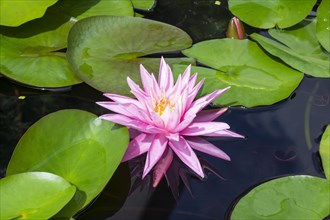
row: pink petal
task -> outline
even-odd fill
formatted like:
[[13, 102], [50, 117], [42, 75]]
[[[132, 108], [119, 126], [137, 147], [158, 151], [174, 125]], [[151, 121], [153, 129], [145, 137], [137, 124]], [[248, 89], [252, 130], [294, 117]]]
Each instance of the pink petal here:
[[182, 84], [186, 87], [188, 88], [190, 79], [191, 65], [189, 65], [185, 70], [182, 75]]
[[161, 90], [166, 91], [170, 89], [173, 85], [174, 82], [172, 73], [169, 66], [166, 63], [163, 57], [161, 57], [159, 73], [158, 78], [158, 83], [161, 89]]
[[209, 133], [225, 130], [230, 128], [229, 125], [223, 122], [196, 122], [192, 123], [186, 128], [180, 132], [181, 135], [188, 136], [195, 136], [204, 135], [208, 136]]
[[205, 110], [198, 113], [193, 122], [208, 122], [212, 121], [217, 118], [221, 115], [226, 112], [228, 108], [223, 108], [221, 109], [217, 109]]
[[226, 160], [230, 161], [230, 157], [224, 152], [220, 149], [215, 146], [209, 142], [201, 138], [195, 137], [188, 137], [190, 138], [186, 138], [186, 140], [193, 149], [197, 150], [210, 155]]
[[173, 159], [173, 153], [171, 149], [169, 148], [167, 148], [162, 157], [158, 162], [155, 167], [153, 173], [153, 182], [152, 186], [155, 187], [156, 187], [164, 176]]
[[189, 126], [192, 122], [196, 116], [197, 115], [189, 115], [189, 117], [187, 117], [182, 121], [180, 123], [172, 132], [179, 132], [183, 130]]
[[136, 157], [148, 151], [154, 138], [154, 135], [151, 134], [151, 135], [143, 133], [137, 136], [130, 142], [126, 151], [123, 158], [122, 157], [122, 162], [124, 162]]
[[128, 77], [127, 78], [127, 82], [130, 88], [131, 88], [131, 92], [140, 102], [144, 103], [144, 101], [147, 97], [146, 93], [132, 80]]
[[195, 73], [190, 77], [189, 81], [189, 85], [188, 88], [190, 92], [194, 87], [195, 86], [198, 74], [196, 73]]
[[202, 169], [201, 165], [196, 155], [189, 145], [183, 137], [182, 138], [181, 136], [179, 141], [175, 141], [171, 140], [170, 139], [169, 144], [171, 148], [181, 160], [197, 174], [201, 177], [204, 178], [204, 173]]
[[155, 126], [160, 128], [164, 128], [164, 123], [161, 117], [155, 112], [151, 112], [151, 118]]
[[150, 89], [152, 84], [152, 78], [150, 74], [148, 72], [141, 63], [140, 68], [140, 75], [143, 86], [144, 87], [144, 91], [148, 94], [150, 93]]
[[110, 99], [111, 99], [115, 102], [119, 103], [124, 104], [130, 103], [136, 105], [136, 106], [141, 108], [142, 107], [140, 102], [138, 100], [128, 97], [115, 94], [105, 93], [106, 94], [102, 94], [105, 96]]
[[190, 92], [187, 98], [187, 100], [186, 107], [189, 108], [191, 107], [191, 104], [194, 100], [199, 91], [202, 86], [204, 82], [204, 79], [202, 80], [194, 87], [193, 88]]
[[163, 133], [164, 131], [160, 129], [148, 124], [136, 119], [131, 118], [123, 115], [117, 114], [106, 114], [99, 117], [100, 118], [110, 121], [114, 122], [115, 123], [120, 124], [129, 128], [132, 128], [145, 133]]
[[206, 106], [222, 94], [230, 88], [231, 87], [228, 87], [222, 90], [217, 90], [213, 92], [198, 99], [192, 103], [190, 107], [185, 114], [189, 116], [191, 114], [196, 114]]
[[229, 130], [222, 130], [220, 131], [212, 132], [206, 135], [209, 136], [224, 137], [230, 137], [241, 138], [245, 138], [245, 137], [239, 134]]
[[148, 151], [145, 165], [142, 177], [143, 179], [154, 166], [159, 160], [162, 156], [166, 148], [168, 142], [167, 138], [162, 135], [155, 135], [154, 139]]

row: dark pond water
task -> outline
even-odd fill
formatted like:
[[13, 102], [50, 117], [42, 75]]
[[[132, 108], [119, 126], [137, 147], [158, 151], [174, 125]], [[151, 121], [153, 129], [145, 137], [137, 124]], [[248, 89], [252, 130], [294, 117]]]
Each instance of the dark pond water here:
[[[319, 142], [326, 125], [330, 123], [330, 80], [305, 77], [301, 84], [294, 93], [286, 100], [271, 106], [259, 107], [249, 109], [236, 107], [232, 107], [225, 115], [217, 119], [228, 123], [234, 131], [246, 136], [246, 140], [228, 139], [208, 139], [231, 156], [232, 161], [228, 162], [203, 154], [198, 155], [213, 166], [224, 179], [220, 178], [211, 172], [204, 181], [192, 177], [190, 181], [193, 194], [181, 183], [179, 188], [180, 194], [176, 201], [164, 179], [156, 189], [147, 188], [138, 189], [129, 194], [131, 184], [130, 171], [127, 163], [121, 164], [105, 190], [91, 206], [79, 215], [77, 219], [142, 219], [170, 219], [174, 220], [225, 219], [229, 217], [231, 209], [239, 198], [251, 188], [265, 181], [282, 176], [303, 174], [324, 177], [318, 153]], [[72, 108], [85, 110], [100, 115], [108, 112], [96, 105], [95, 101], [105, 100], [101, 93], [83, 84], [57, 91], [45, 91], [27, 88], [16, 84], [2, 77], [0, 81], [0, 171], [1, 177], [5, 176], [5, 171], [14, 147], [27, 128], [45, 115], [58, 110]], [[213, 38], [224, 37], [225, 28], [224, 23], [228, 22], [230, 14], [225, 8], [213, 7], [214, 1], [159, 1], [154, 13], [147, 15], [151, 18], [173, 24], [185, 30], [191, 35], [195, 42]]]

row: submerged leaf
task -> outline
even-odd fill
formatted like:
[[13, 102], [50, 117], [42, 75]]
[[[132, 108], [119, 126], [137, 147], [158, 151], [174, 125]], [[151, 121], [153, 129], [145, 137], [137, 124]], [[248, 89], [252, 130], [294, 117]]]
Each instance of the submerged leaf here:
[[80, 209], [88, 204], [95, 196], [99, 194], [108, 181], [119, 164], [127, 147], [128, 141], [128, 133], [126, 128], [116, 126], [112, 123], [100, 119], [91, 113], [79, 110], [63, 110], [45, 116], [28, 129], [17, 145], [9, 164], [7, 172], [8, 175], [30, 171], [42, 171], [54, 173], [66, 179], [77, 187], [77, 192], [74, 198], [61, 212], [59, 216], [70, 217]]
[[328, 125], [322, 136], [322, 138], [320, 144], [320, 154], [322, 161], [322, 165], [324, 170], [325, 176], [328, 178], [326, 179], [330, 179], [330, 125]]
[[330, 214], [330, 200], [329, 202], [330, 195], [329, 180], [318, 178], [320, 177], [304, 176], [290, 176], [269, 181], [254, 188], [246, 195], [240, 199], [233, 211], [231, 218], [232, 220], [239, 219], [308, 219], [323, 219]]
[[8, 176], [0, 180], [0, 191], [1, 197], [0, 210], [0, 219], [48, 219], [54, 215], [70, 201], [75, 192], [75, 187], [63, 178], [54, 174], [43, 172], [27, 172]]
[[286, 28], [294, 25], [298, 23], [306, 17], [310, 12], [315, 4], [317, 0], [306, 0], [302, 1], [292, 0], [277, 0], [273, 1], [255, 0], [228, 0], [229, 8], [232, 13], [240, 19], [246, 23], [252, 26], [260, 28], [272, 28], [276, 26], [280, 28]]
[[[122, 94], [130, 94], [126, 81], [128, 76], [136, 82], [140, 82], [139, 71], [139, 65], [142, 64], [149, 70], [158, 71], [160, 58], [147, 58], [143, 56], [155, 53], [180, 50], [191, 46], [192, 40], [185, 32], [178, 28], [167, 24], [141, 18], [106, 16], [97, 16], [82, 20], [76, 23], [70, 31], [67, 55], [69, 62], [80, 78], [93, 87], [104, 92], [108, 92]], [[180, 63], [184, 64], [193, 62], [193, 59], [181, 58], [166, 59], [170, 64], [175, 63]]]
[[[206, 41], [193, 45], [193, 47], [183, 51], [184, 54], [197, 59], [197, 61], [214, 69], [195, 67], [191, 68], [193, 72], [198, 72], [200, 78], [205, 78], [204, 86], [200, 95], [206, 94], [217, 89], [231, 86], [231, 89], [226, 92], [221, 98], [214, 101], [215, 104], [226, 105], [242, 105], [248, 107], [260, 105], [269, 105], [287, 98], [299, 84], [304, 75], [274, 60], [265, 54], [257, 44], [248, 40], [224, 39]], [[182, 71], [183, 67], [176, 66], [174, 72], [178, 72]]]

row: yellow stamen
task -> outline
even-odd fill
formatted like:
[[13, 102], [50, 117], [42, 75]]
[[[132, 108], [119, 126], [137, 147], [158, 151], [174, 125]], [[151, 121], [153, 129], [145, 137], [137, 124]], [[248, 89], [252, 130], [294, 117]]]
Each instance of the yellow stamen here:
[[154, 110], [158, 115], [162, 116], [162, 115], [164, 112], [167, 106], [169, 106], [172, 110], [174, 107], [174, 105], [169, 98], [168, 98], [164, 96], [166, 95], [162, 94], [161, 98], [158, 102], [154, 100], [153, 104]]

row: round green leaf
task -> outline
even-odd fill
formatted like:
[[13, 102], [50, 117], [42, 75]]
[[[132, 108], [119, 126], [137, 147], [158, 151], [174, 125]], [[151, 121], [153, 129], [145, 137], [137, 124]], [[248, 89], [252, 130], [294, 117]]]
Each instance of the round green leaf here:
[[238, 202], [232, 214], [231, 218], [232, 220], [239, 219], [299, 219], [323, 219], [330, 214], [330, 184], [329, 180], [319, 178], [310, 176], [290, 176], [269, 181], [254, 188]]
[[277, 26], [280, 28], [286, 28], [294, 25], [298, 23], [306, 17], [310, 12], [315, 4], [317, 0], [305, 0], [301, 1], [293, 0], [248, 0], [250, 1], [242, 0], [228, 0], [229, 8], [232, 13], [246, 23], [252, 26], [260, 28], [271, 28]]
[[[195, 58], [199, 62], [217, 70], [199, 67], [193, 68], [193, 72], [198, 72], [200, 78], [205, 78], [205, 82], [201, 94], [206, 94], [218, 89], [230, 86], [232, 88], [213, 103], [223, 105], [242, 105], [247, 107], [251, 107], [261, 105], [270, 105], [286, 98], [290, 95], [299, 84], [304, 75], [272, 59], [263, 52], [256, 43], [248, 40], [224, 39], [218, 39], [201, 42], [194, 45], [190, 48], [183, 51], [185, 55]], [[183, 71], [182, 67], [177, 71]]]
[[255, 33], [249, 36], [256, 41], [266, 50], [273, 55], [278, 57], [291, 66], [296, 69], [309, 75], [317, 77], [330, 77], [329, 67], [330, 55], [328, 52], [324, 52], [320, 46], [317, 39], [315, 34], [316, 30], [316, 23], [317, 22], [313, 21], [306, 24], [305, 22], [298, 25], [291, 29], [285, 30], [277, 30], [275, 29], [269, 30], [270, 35], [279, 41], [285, 44], [284, 45], [275, 41]]
[[[192, 40], [185, 32], [180, 29], [170, 25], [146, 19], [129, 17], [101, 16], [95, 16], [78, 21], [72, 28], [69, 35], [68, 42], [67, 58], [73, 69], [78, 74], [80, 78], [93, 87], [104, 92], [109, 92], [121, 94], [129, 94], [129, 88], [126, 81], [127, 75], [136, 82], [140, 82], [139, 71], [139, 65], [142, 64], [149, 70], [155, 71], [155, 67], [159, 66], [159, 58], [139, 58], [154, 53], [180, 50], [191, 46]], [[184, 63], [191, 62], [191, 59], [169, 59], [169, 63]]]
[[58, 14], [53, 13], [49, 13], [42, 18], [31, 21], [17, 28], [2, 28], [0, 36], [0, 60], [1, 58], [0, 72], [7, 77], [25, 84], [40, 87], [61, 87], [79, 83], [82, 81], [74, 74], [67, 62], [64, 52], [59, 52], [58, 50], [65, 48], [66, 44], [67, 35], [73, 23], [67, 20], [70, 18], [58, 17]]
[[320, 144], [320, 153], [322, 161], [323, 168], [327, 179], [330, 179], [330, 125], [328, 125], [322, 136]]
[[25, 173], [17, 174], [0, 179], [0, 192], [1, 196], [0, 211], [0, 219], [47, 219], [54, 215], [65, 205], [70, 201], [75, 192], [75, 187], [73, 186], [67, 181], [61, 177], [50, 173], [42, 172], [29, 172]]
[[11, 26], [18, 26], [28, 21], [38, 18], [42, 17], [46, 11], [47, 8], [57, 2], [57, 0], [30, 1], [19, 1], [5, 0], [1, 0], [0, 3], [0, 25]]
[[126, 128], [117, 126], [110, 122], [100, 119], [92, 113], [79, 110], [63, 110], [47, 115], [30, 127], [20, 140], [16, 147], [8, 167], [7, 175], [30, 171], [42, 171], [54, 173], [64, 178], [77, 187], [77, 192], [74, 198], [64, 209], [60, 215], [70, 217], [87, 204], [100, 192], [109, 180], [119, 164], [126, 149], [128, 142], [128, 132]]
[[316, 34], [319, 41], [322, 46], [329, 52], [330, 52], [330, 0], [322, 0], [322, 1], [317, 10], [317, 27]]

